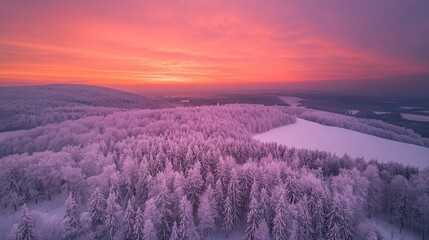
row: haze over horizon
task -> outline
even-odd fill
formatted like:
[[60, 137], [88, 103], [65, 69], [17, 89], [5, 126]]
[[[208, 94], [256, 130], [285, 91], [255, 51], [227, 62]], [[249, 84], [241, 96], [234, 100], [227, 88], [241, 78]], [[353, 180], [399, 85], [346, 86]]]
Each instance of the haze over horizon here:
[[[308, 1], [275, 1], [268, 3], [261, 1], [196, 1], [192, 2], [167, 0], [154, 3], [147, 1], [37, 1], [6, 1], [0, 5], [0, 86], [60, 83], [72, 83], [109, 86], [123, 89], [138, 85], [152, 87], [156, 86], [219, 85], [227, 84], [261, 86], [265, 83], [281, 83], [332, 80], [336, 81], [351, 80], [371, 84], [379, 79], [395, 84], [418, 77], [420, 83], [427, 83], [429, 71], [429, 21], [427, 1], [392, 1], [388, 3], [369, 1], [350, 2], [334, 1], [319, 3]], [[401, 89], [404, 84], [400, 84], [391, 88]], [[415, 89], [422, 90], [419, 84]]]

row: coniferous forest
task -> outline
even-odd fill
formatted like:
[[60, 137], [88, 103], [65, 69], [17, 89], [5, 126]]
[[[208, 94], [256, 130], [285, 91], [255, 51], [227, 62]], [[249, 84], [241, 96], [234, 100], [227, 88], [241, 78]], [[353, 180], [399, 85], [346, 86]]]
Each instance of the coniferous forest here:
[[[381, 219], [395, 224], [401, 229], [414, 229], [423, 237], [429, 233], [429, 169], [421, 169], [396, 163], [383, 163], [373, 160], [336, 156], [326, 152], [290, 148], [273, 143], [263, 143], [252, 139], [252, 135], [295, 122], [297, 118], [284, 107], [253, 105], [226, 105], [118, 112], [105, 116], [95, 116], [35, 128], [1, 143], [0, 148], [0, 183], [0, 201], [6, 210], [20, 212], [20, 216], [10, 230], [9, 239], [225, 239], [238, 232], [246, 239], [382, 239], [382, 235], [372, 220]], [[62, 201], [64, 211], [54, 218], [36, 210], [28, 211], [27, 205], [36, 206], [41, 203]]]

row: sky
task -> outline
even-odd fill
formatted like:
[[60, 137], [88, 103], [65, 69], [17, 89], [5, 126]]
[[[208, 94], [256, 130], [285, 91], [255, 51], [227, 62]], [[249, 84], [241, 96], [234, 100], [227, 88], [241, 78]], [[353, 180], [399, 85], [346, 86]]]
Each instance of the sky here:
[[178, 0], [161, 0], [155, 1], [135, 0], [60, 0], [0, 0], [0, 85], [44, 84], [49, 83], [77, 83], [101, 85], [167, 84], [239, 84], [272, 82], [276, 83], [301, 81], [356, 79], [365, 80], [393, 78], [429, 74], [429, 0], [396, 0], [384, 1], [364, 0], [354, 1], [332, 0], [321, 1], [255, 0]]

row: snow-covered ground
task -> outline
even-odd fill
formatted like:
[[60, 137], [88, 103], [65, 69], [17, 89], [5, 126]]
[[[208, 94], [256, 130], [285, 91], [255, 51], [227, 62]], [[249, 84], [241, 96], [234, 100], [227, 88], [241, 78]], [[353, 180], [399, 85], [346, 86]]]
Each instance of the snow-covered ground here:
[[255, 135], [254, 138], [264, 142], [276, 142], [291, 147], [303, 148], [310, 149], [327, 151], [335, 154], [341, 156], [347, 153], [350, 157], [363, 157], [368, 160], [373, 159], [377, 159], [383, 162], [388, 162], [393, 161], [414, 166], [423, 167], [429, 166], [429, 148], [419, 146], [386, 139], [346, 129], [322, 125], [317, 123], [297, 118], [297, 123], [273, 129], [267, 132]]
[[374, 111], [374, 113], [378, 115], [385, 114], [389, 114], [392, 112], [378, 111]]
[[[26, 204], [31, 215], [40, 214], [44, 214], [50, 218], [60, 220], [64, 217], [65, 211], [64, 203], [67, 196], [66, 190], [60, 194], [52, 197], [52, 201], [42, 200], [37, 204], [34, 202], [30, 202]], [[7, 239], [8, 236], [13, 225], [21, 218], [22, 212], [21, 206], [16, 213], [13, 208], [14, 207], [9, 206], [8, 208], [0, 208], [0, 239]]]
[[400, 109], [408, 110], [419, 109], [423, 107], [408, 106], [401, 106]]
[[381, 218], [370, 218], [372, 219], [368, 219], [368, 221], [374, 223], [377, 227], [380, 233], [383, 237], [383, 239], [388, 240], [408, 240], [421, 239], [421, 235], [416, 232], [411, 231], [408, 229], [404, 228], [400, 234], [400, 227], [396, 224], [390, 223], [387, 221]]
[[292, 106], [293, 107], [297, 107], [304, 99], [296, 97], [290, 96], [279, 96], [279, 100], [280, 99], [284, 102]]
[[413, 121], [428, 122], [429, 122], [429, 116], [425, 115], [410, 114], [402, 113], [401, 114], [402, 118]]

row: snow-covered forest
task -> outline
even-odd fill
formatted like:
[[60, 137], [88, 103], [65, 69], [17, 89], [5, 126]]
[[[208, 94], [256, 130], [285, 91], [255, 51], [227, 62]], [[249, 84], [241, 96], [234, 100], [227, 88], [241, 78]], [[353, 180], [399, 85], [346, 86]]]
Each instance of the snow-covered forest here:
[[83, 117], [105, 115], [115, 112], [128, 109], [160, 108], [170, 105], [158, 100], [152, 99], [139, 95], [108, 88], [96, 86], [78, 85], [58, 85], [18, 86], [4, 87], [0, 88], [0, 132], [22, 129], [28, 129], [52, 123], [56, 123], [68, 120], [75, 120]]
[[290, 114], [297, 116], [300, 118], [315, 122], [329, 126], [335, 126], [379, 137], [397, 141], [407, 143], [429, 147], [429, 139], [423, 137], [411, 129], [406, 128], [387, 123], [380, 120], [358, 118], [350, 116], [334, 113], [299, 107], [293, 107], [291, 108], [285, 108], [285, 111]]
[[[296, 149], [272, 143], [262, 143], [253, 139], [252, 135], [293, 123], [297, 120], [289, 108], [254, 105], [225, 105], [151, 110], [137, 110], [115, 113], [105, 116], [95, 116], [38, 127], [17, 136], [11, 136], [0, 142], [0, 201], [4, 208], [0, 212], [0, 223], [5, 212], [20, 212], [20, 217], [3, 236], [12, 239], [209, 239], [220, 235], [225, 238], [238, 231], [247, 239], [382, 239], [382, 233], [371, 219], [382, 219], [397, 225], [400, 230], [410, 229], [423, 237], [429, 233], [429, 170], [393, 163], [384, 163], [328, 154], [324, 152]], [[36, 206], [45, 202], [52, 202], [65, 195], [64, 210], [61, 216], [48, 216], [37, 210], [28, 210], [27, 205]], [[393, 136], [414, 134], [400, 131]]]

